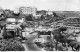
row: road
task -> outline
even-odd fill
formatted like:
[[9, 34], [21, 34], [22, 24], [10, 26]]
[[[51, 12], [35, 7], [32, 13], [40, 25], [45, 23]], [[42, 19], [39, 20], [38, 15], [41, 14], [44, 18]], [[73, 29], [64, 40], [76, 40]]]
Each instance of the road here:
[[[37, 46], [34, 42], [34, 40], [39, 36], [35, 33], [32, 34], [28, 36], [25, 37], [29, 39], [27, 41], [26, 39], [22, 45], [25, 47], [25, 51], [46, 51], [41, 49], [42, 48], [37, 47]], [[64, 50], [60, 47], [58, 47], [58, 51], [62, 51]]]
[[34, 34], [31, 34], [28, 36], [25, 37], [29, 40], [25, 40], [25, 43], [21, 44], [26, 48], [25, 51], [42, 51], [42, 49], [38, 48], [36, 44], [35, 45], [34, 40], [38, 37], [37, 33], [32, 33]]
[[39, 48], [33, 43], [27, 43], [25, 44], [24, 42], [23, 46], [26, 48], [25, 51], [41, 51], [43, 50]]

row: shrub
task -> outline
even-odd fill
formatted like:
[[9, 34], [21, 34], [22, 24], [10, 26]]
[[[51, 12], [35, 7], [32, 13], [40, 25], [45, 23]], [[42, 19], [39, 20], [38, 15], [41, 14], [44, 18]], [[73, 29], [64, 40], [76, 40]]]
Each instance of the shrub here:
[[25, 49], [24, 48], [19, 41], [15, 40], [10, 39], [12, 40], [8, 39], [10, 40], [0, 40], [0, 51], [24, 51]]

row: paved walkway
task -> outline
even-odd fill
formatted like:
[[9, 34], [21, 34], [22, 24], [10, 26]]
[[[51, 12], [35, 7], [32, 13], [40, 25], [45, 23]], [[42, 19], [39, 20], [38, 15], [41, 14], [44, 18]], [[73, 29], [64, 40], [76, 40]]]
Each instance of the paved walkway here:
[[25, 51], [43, 51], [41, 49], [37, 47], [37, 46], [34, 42], [34, 40], [38, 37], [36, 33], [32, 33], [34, 34], [31, 34], [27, 36], [26, 35], [27, 41], [26, 39], [22, 45], [25, 47]]
[[21, 44], [25, 47], [25, 51], [42, 51], [42, 49], [38, 48], [36, 44], [32, 43], [25, 43]]

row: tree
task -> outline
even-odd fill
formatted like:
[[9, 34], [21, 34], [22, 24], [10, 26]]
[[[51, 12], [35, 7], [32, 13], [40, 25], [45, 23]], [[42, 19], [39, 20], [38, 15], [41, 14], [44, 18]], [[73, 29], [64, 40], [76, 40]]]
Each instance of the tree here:
[[19, 13], [15, 14], [17, 13], [13, 13], [13, 15], [18, 16], [21, 14]]
[[25, 20], [28, 21], [33, 21], [33, 15], [29, 14], [28, 16], [25, 16]]
[[0, 40], [0, 51], [24, 51], [25, 49], [22, 44], [18, 41], [13, 39], [9, 39], [7, 40], [4, 39]]
[[45, 19], [44, 15], [41, 15], [41, 21], [43, 21]]
[[65, 27], [60, 27], [59, 29], [62, 31], [66, 31], [68, 29]]
[[54, 17], [58, 17], [58, 16], [54, 11], [53, 13]]

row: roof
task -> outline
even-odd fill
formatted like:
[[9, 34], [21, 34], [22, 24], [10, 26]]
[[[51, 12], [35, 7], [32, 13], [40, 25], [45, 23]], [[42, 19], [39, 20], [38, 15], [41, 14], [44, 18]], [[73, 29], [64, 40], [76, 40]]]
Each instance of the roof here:
[[20, 16], [11, 16], [6, 18], [11, 18], [22, 19], [22, 17]]

